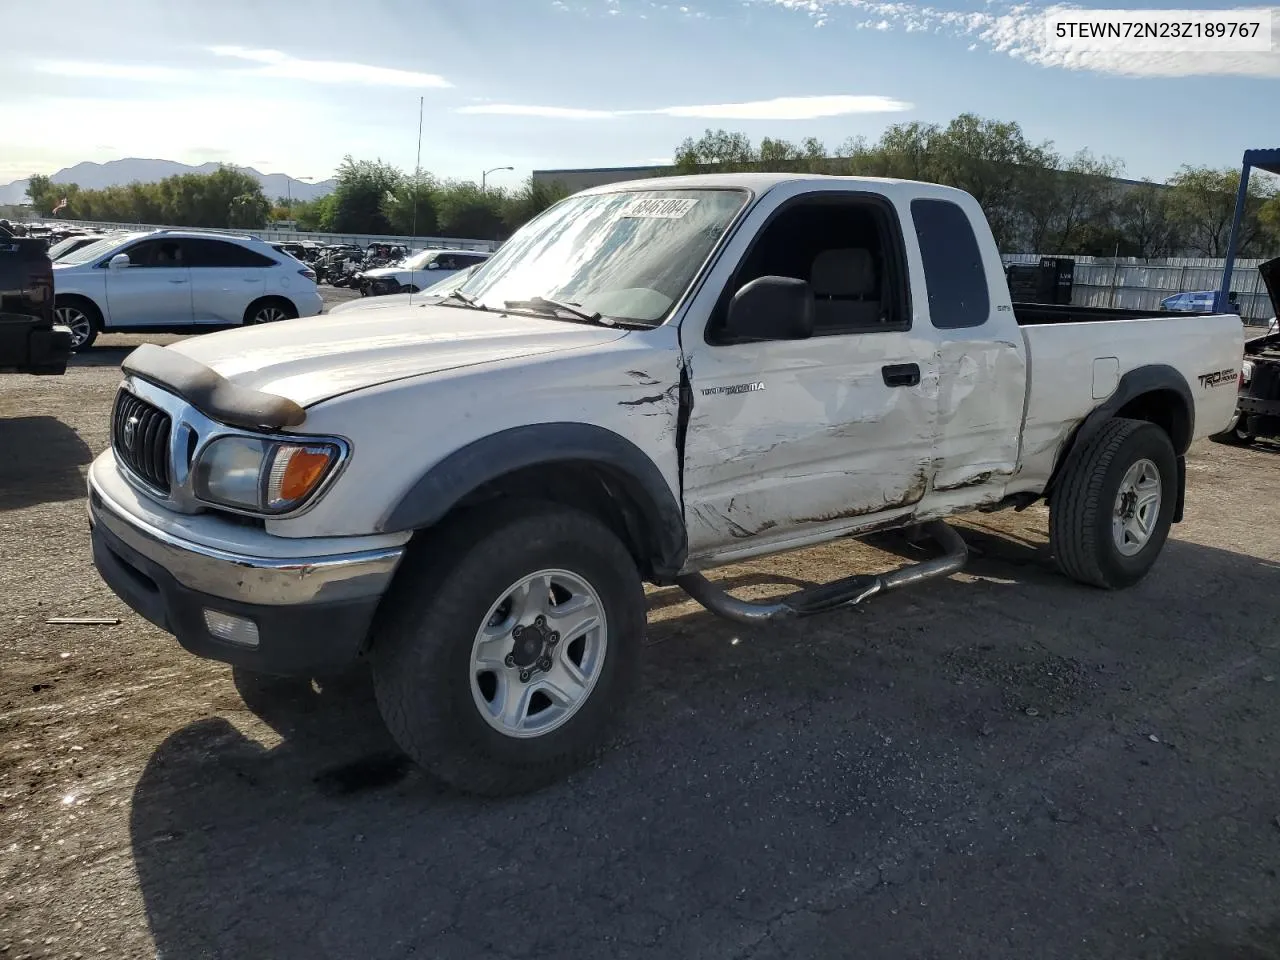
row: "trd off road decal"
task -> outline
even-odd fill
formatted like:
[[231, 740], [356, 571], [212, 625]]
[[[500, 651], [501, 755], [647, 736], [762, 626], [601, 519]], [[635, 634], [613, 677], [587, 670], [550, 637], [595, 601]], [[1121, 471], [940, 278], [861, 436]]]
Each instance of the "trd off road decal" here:
[[1208, 388], [1222, 386], [1227, 384], [1236, 385], [1240, 371], [1234, 368], [1230, 368], [1209, 373], [1198, 375], [1202, 387]]

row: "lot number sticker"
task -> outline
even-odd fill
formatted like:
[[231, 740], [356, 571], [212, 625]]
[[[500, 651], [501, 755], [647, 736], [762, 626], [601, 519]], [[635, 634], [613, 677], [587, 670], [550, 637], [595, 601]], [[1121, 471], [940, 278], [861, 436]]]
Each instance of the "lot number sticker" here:
[[698, 199], [650, 198], [632, 200], [623, 207], [621, 217], [667, 219], [681, 219], [697, 204]]

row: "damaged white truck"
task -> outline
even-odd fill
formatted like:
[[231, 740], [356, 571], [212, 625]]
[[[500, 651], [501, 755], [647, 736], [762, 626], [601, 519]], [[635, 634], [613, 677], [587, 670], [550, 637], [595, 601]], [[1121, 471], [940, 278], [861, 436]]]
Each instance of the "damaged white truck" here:
[[[642, 583], [677, 584], [712, 611], [747, 624], [841, 609], [884, 590], [959, 571], [967, 548], [944, 517], [1048, 502], [1053, 554], [1065, 575], [1099, 588], [1126, 588], [1149, 572], [1182, 510], [1188, 444], [1225, 429], [1235, 408], [1244, 332], [1235, 314], [1146, 316], [1095, 309], [1012, 304], [994, 238], [975, 199], [957, 190], [911, 181], [754, 174], [659, 179], [597, 187], [562, 201], [525, 226], [448, 298], [355, 317], [316, 317], [203, 336], [130, 354], [112, 416], [113, 447], [91, 465], [89, 506], [95, 564], [116, 594], [192, 652], [266, 674], [316, 676], [370, 664], [381, 711], [397, 742], [423, 767], [465, 791], [523, 792], [558, 778], [596, 753], [634, 681], [647, 616]], [[884, 575], [859, 575], [763, 604], [731, 597], [703, 576], [710, 567], [897, 526], [910, 527], [939, 543], [939, 558]]]

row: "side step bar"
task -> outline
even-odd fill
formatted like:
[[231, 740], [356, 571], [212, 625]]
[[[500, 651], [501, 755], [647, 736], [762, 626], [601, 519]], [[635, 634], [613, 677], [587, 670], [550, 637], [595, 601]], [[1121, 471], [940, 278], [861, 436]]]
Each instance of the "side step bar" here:
[[937, 542], [945, 551], [943, 557], [908, 565], [884, 574], [859, 574], [796, 592], [776, 601], [754, 602], [737, 599], [696, 573], [677, 578], [676, 583], [693, 599], [710, 611], [735, 622], [747, 625], [803, 617], [859, 604], [877, 594], [936, 578], [948, 576], [962, 569], [968, 558], [968, 549], [961, 536], [941, 520], [924, 524], [919, 531]]

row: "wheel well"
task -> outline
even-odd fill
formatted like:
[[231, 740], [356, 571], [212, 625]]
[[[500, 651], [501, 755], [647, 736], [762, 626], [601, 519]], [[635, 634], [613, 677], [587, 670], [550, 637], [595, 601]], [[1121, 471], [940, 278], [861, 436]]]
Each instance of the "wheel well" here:
[[246, 307], [243, 318], [243, 323], [247, 325], [253, 312], [258, 308], [269, 303], [278, 303], [282, 305], [296, 317], [298, 313], [296, 306], [288, 297], [277, 294], [273, 294], [257, 298]]
[[655, 564], [661, 564], [661, 545], [649, 532], [642, 491], [633, 479], [606, 466], [585, 461], [562, 461], [519, 468], [486, 482], [470, 492], [449, 511], [449, 515], [500, 498], [515, 497], [559, 504], [588, 512], [606, 524], [621, 540], [633, 557], [643, 578], [655, 580]]
[[96, 303], [86, 296], [79, 294], [55, 294], [55, 307], [59, 304], [68, 305], [74, 304], [85, 310], [89, 315], [91, 319], [101, 326], [103, 317], [103, 313]]
[[1173, 389], [1157, 389], [1142, 394], [1130, 400], [1114, 413], [1115, 417], [1147, 421], [1160, 427], [1168, 434], [1176, 453], [1183, 454], [1190, 443], [1192, 432], [1191, 415], [1181, 394]]

